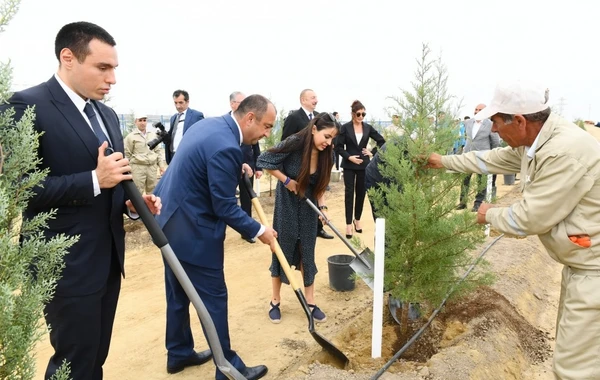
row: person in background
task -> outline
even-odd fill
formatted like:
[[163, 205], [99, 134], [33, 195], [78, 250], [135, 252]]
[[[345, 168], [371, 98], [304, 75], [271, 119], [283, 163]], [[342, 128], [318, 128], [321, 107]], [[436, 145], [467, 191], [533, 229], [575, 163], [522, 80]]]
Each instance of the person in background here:
[[173, 158], [183, 137], [183, 135], [192, 125], [205, 118], [202, 112], [189, 108], [189, 93], [184, 90], [176, 90], [173, 94], [173, 99], [177, 112], [170, 119], [170, 127], [168, 132], [163, 141], [165, 145], [165, 155], [167, 164], [169, 164]]
[[374, 153], [376, 152], [376, 148], [371, 150], [367, 149], [367, 144], [371, 138], [376, 142], [378, 148], [385, 144], [385, 140], [374, 127], [364, 121], [366, 114], [366, 108], [360, 101], [356, 100], [351, 104], [352, 120], [341, 127], [341, 131], [337, 139], [336, 149], [343, 159], [341, 166], [344, 170], [345, 202], [346, 238], [352, 238], [353, 234], [352, 226], [357, 233], [362, 233], [362, 229], [360, 221], [362, 214], [366, 192], [365, 185], [365, 169]]
[[[304, 129], [312, 119], [318, 115], [318, 113], [315, 109], [318, 103], [318, 99], [316, 93], [310, 89], [303, 89], [300, 95], [301, 108], [290, 113], [286, 118], [284, 122], [281, 140], [283, 141], [288, 137]], [[325, 239], [333, 239], [334, 237], [325, 231], [320, 220], [318, 222], [319, 227], [317, 236]]]
[[133, 181], [141, 194], [151, 194], [156, 186], [158, 179], [158, 174], [163, 175], [167, 166], [161, 144], [157, 145], [152, 151], [147, 144], [151, 141], [157, 138], [155, 133], [147, 130], [147, 114], [138, 114], [134, 116], [134, 123], [136, 128], [129, 133], [124, 140], [125, 150], [125, 156], [129, 159], [132, 170]]
[[465, 122], [471, 118], [469, 116], [465, 116], [463, 121], [460, 121], [459, 124], [458, 133], [458, 137], [454, 144], [453, 150], [453, 154], [461, 154], [463, 151], [466, 143]]
[[[318, 216], [303, 198], [309, 199], [327, 215], [327, 208], [325, 194], [332, 168], [332, 143], [339, 130], [339, 124], [333, 115], [326, 113], [321, 113], [310, 122], [306, 128], [282, 141], [275, 147], [261, 154], [256, 164], [278, 179], [273, 221], [273, 226], [278, 232], [278, 241], [289, 264], [294, 266], [302, 273], [305, 295], [315, 321], [324, 322], [327, 315], [315, 304], [314, 282], [317, 271], [315, 260], [315, 248], [318, 229]], [[273, 255], [270, 269], [272, 281], [272, 295], [268, 316], [272, 323], [281, 322], [281, 284], [289, 282], [276, 256]]]
[[[480, 119], [474, 118], [465, 121], [465, 129], [466, 143], [463, 152], [466, 153], [473, 151], [485, 151], [493, 149], [499, 146], [499, 138], [497, 133], [492, 132], [492, 122], [488, 119]], [[472, 210], [470, 211], [476, 212], [485, 198], [487, 191], [485, 185], [485, 179], [488, 178], [478, 173], [477, 178], [477, 187], [478, 189]], [[461, 189], [460, 202], [457, 209], [461, 210], [467, 208], [466, 203], [471, 179], [471, 175], [467, 175], [464, 180]], [[478, 104], [475, 108], [474, 112], [475, 116], [486, 107], [485, 104]], [[493, 187], [496, 187], [494, 182]]]
[[[340, 169], [340, 159], [339, 153], [335, 150], [336, 140], [335, 138], [332, 145], [333, 149], [333, 155], [334, 165], [337, 171], [341, 170]], [[332, 114], [336, 119], [337, 122], [340, 123], [340, 116], [338, 112], [334, 111]]]

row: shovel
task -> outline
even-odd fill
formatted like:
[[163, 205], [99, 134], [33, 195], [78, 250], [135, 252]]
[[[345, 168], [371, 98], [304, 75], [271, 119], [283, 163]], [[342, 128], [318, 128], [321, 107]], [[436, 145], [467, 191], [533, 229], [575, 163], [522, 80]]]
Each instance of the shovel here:
[[[349, 361], [344, 353], [336, 347], [324, 337], [315, 330], [313, 317], [301, 288], [297, 283], [293, 272], [277, 240], [275, 240], [275, 254], [295, 293], [308, 319], [308, 328], [311, 335], [320, 346], [335, 357], [345, 368]], [[256, 194], [250, 182], [248, 175], [245, 172], [243, 175], [245, 187], [249, 194], [253, 205], [258, 214], [260, 220], [263, 225], [269, 225], [268, 220], [260, 204]]]
[[[373, 279], [374, 275], [373, 268], [373, 262], [374, 254], [369, 248], [365, 248], [360, 254], [351, 243], [326, 219], [324, 215], [313, 202], [306, 198], [305, 200], [309, 205], [326, 223], [333, 231], [346, 245], [356, 257], [350, 264], [350, 266], [372, 290], [373, 288]], [[401, 324], [397, 316], [397, 310], [401, 308], [401, 301], [389, 295], [388, 306], [390, 312], [394, 320], [399, 324]]]
[[325, 216], [311, 200], [307, 198], [304, 199], [309, 205], [344, 243], [356, 257], [349, 265], [362, 280], [372, 289], [374, 288], [373, 281], [374, 274], [373, 270], [374, 254], [369, 248], [365, 248], [360, 254], [356, 249], [330, 222]]
[[205, 306], [169, 244], [166, 237], [145, 202], [132, 180], [122, 182], [124, 188], [136, 210], [150, 234], [155, 245], [160, 249], [163, 256], [195, 308], [204, 328], [217, 367], [228, 379], [237, 380], [247, 380], [225, 357], [212, 319]]

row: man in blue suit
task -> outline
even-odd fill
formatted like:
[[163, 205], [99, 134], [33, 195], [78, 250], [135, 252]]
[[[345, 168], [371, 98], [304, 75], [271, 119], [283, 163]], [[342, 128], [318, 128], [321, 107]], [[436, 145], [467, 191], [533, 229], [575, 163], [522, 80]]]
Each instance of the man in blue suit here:
[[170, 163], [182, 140], [184, 134], [192, 125], [205, 118], [202, 112], [189, 108], [189, 93], [184, 90], [176, 90], [173, 94], [174, 103], [177, 111], [170, 119], [170, 127], [167, 135], [163, 141], [165, 145], [165, 157], [168, 165]]
[[[161, 215], [157, 219], [175, 253], [207, 308], [214, 322], [225, 357], [248, 379], [259, 379], [267, 373], [267, 366], [247, 367], [239, 356], [230, 347], [227, 310], [227, 290], [223, 271], [225, 231], [227, 224], [242, 235], [257, 238], [264, 244], [269, 244], [273, 252], [277, 233], [270, 227], [262, 225], [246, 214], [237, 204], [235, 193], [242, 170], [243, 158], [240, 144], [254, 145], [260, 139], [269, 135], [276, 119], [276, 109], [270, 101], [261, 95], [251, 95], [244, 99], [235, 112], [220, 117], [205, 119], [188, 131], [166, 173], [160, 181], [155, 191], [163, 200], [164, 204]], [[169, 373], [178, 372], [191, 365], [198, 365], [210, 356], [210, 352], [196, 353], [190, 327], [189, 300], [170, 268], [165, 264], [165, 273], [167, 304], [167, 322], [166, 345], [168, 352], [167, 369]], [[227, 379], [218, 369], [216, 373], [216, 380]]]
[[[15, 109], [14, 120], [19, 120], [28, 106], [35, 106], [34, 128], [41, 133], [38, 152], [40, 169], [47, 169], [49, 173], [30, 200], [24, 213], [24, 218], [33, 218], [40, 213], [56, 210], [56, 217], [48, 221], [43, 233], [49, 238], [58, 234], [79, 235], [79, 241], [71, 247], [65, 258], [65, 266], [52, 299], [45, 307], [45, 319], [50, 328], [50, 341], [54, 349], [44, 377], [48, 380], [65, 360], [69, 364], [72, 378], [98, 380], [103, 378], [102, 368], [108, 353], [124, 264], [124, 240], [123, 215], [127, 206], [134, 211], [124, 192], [121, 182], [132, 178], [128, 161], [123, 155], [124, 147], [118, 119], [114, 111], [100, 102], [116, 82], [115, 72], [118, 62], [114, 39], [107, 31], [97, 25], [85, 22], [77, 22], [63, 26], [55, 38], [55, 54], [60, 64], [57, 73], [46, 82], [14, 94], [7, 105], [0, 106], [2, 112], [11, 107]], [[145, 200], [155, 214], [160, 208], [160, 200], [153, 195], [145, 195]], [[115, 153], [105, 155], [105, 149], [110, 146]]]

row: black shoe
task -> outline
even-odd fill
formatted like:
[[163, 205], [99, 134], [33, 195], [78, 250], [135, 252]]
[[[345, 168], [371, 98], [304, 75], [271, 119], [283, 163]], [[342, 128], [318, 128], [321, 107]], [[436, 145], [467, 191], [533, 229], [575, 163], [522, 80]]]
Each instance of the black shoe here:
[[362, 233], [363, 229], [362, 231], [362, 227], [361, 229], [357, 229], [356, 226], [356, 220], [353, 220], [353, 222], [354, 228], [357, 233]]
[[246, 367], [246, 370], [241, 374], [248, 380], [255, 380], [259, 379], [263, 377], [267, 374], [268, 370], [268, 368], [264, 365], [257, 365], [259, 366], [250, 367]]
[[478, 203], [476, 203], [471, 210], [471, 212], [478, 212], [479, 206], [480, 208], [480, 204]]
[[456, 208], [456, 210], [461, 210], [466, 209], [466, 205], [464, 204], [459, 204]]
[[333, 239], [334, 237], [326, 232], [324, 229], [320, 229], [322, 230], [319, 230], [317, 236], [326, 239]]
[[198, 353], [195, 353], [187, 358], [182, 360], [169, 362], [169, 360], [167, 364], [167, 373], [172, 374], [177, 373], [183, 371], [186, 367], [195, 366], [201, 365], [209, 361], [212, 357], [212, 353], [209, 349]]
[[252, 244], [256, 243], [256, 239], [254, 238], [250, 238], [242, 236], [242, 239], [246, 240], [247, 242]]

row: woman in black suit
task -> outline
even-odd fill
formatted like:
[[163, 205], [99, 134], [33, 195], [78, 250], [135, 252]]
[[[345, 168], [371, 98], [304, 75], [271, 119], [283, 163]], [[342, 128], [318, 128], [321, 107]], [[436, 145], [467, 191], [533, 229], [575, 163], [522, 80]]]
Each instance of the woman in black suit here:
[[[366, 192], [365, 187], [365, 169], [377, 148], [370, 151], [366, 148], [370, 139], [374, 140], [380, 148], [385, 142], [384, 138], [370, 125], [363, 121], [366, 115], [365, 108], [361, 101], [356, 100], [351, 104], [352, 117], [352, 121], [343, 125], [340, 133], [337, 138], [335, 149], [343, 159], [341, 166], [343, 169], [343, 175], [345, 187], [345, 207], [346, 229], [346, 237], [351, 238], [353, 233], [352, 226], [357, 233], [363, 232], [360, 222], [362, 214], [365, 196]], [[354, 221], [353, 218], [353, 208], [354, 210]]]

